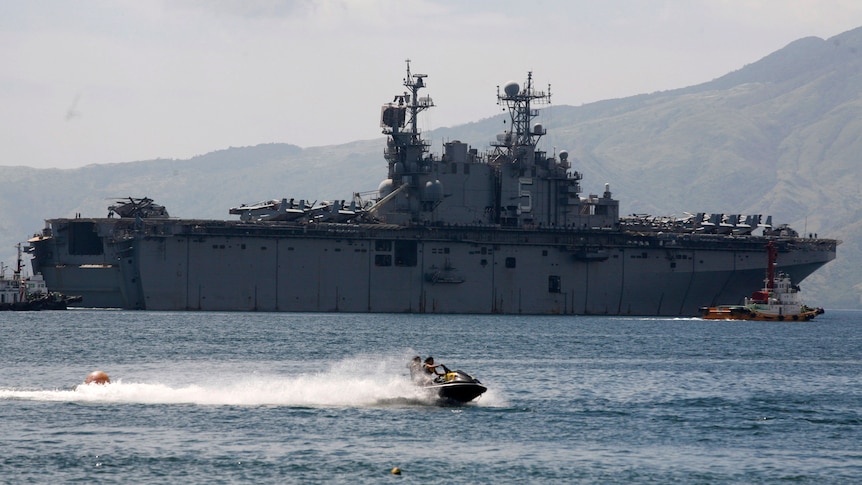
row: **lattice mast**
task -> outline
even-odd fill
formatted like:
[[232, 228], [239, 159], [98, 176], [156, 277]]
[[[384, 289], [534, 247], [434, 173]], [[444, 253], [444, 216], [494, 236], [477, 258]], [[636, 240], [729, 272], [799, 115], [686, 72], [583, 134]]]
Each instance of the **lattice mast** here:
[[526, 85], [523, 90], [518, 83], [513, 81], [506, 84], [501, 95], [499, 85], [497, 91], [498, 105], [502, 105], [508, 110], [510, 117], [510, 128], [493, 146], [506, 151], [510, 161], [517, 164], [523, 169], [528, 167], [535, 163], [534, 158], [535, 147], [546, 131], [541, 125], [531, 126], [533, 119], [538, 115], [538, 111], [531, 106], [535, 104], [550, 104], [551, 96], [549, 84], [547, 92], [534, 90], [532, 82], [532, 72], [528, 72]]

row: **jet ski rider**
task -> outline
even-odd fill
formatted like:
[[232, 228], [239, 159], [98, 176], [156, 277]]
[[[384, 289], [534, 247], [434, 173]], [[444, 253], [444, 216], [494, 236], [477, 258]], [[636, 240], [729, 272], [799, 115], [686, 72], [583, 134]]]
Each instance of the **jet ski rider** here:
[[[445, 366], [442, 364], [435, 364], [433, 357], [430, 356], [425, 359], [423, 366], [423, 369], [426, 374], [433, 377], [435, 381], [439, 381], [440, 376], [445, 376]], [[439, 371], [438, 368], [443, 367], [444, 371]]]
[[413, 381], [420, 381], [424, 379], [423, 364], [420, 356], [417, 355], [413, 357], [408, 365], [410, 372], [411, 377]]

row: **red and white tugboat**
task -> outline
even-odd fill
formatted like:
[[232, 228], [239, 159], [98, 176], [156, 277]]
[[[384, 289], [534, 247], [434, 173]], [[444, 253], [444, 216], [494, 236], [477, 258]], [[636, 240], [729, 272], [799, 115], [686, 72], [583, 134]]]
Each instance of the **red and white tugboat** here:
[[818, 315], [824, 313], [824, 309], [808, 307], [802, 302], [799, 287], [792, 284], [789, 275], [782, 272], [776, 273], [775, 268], [778, 251], [770, 241], [767, 245], [768, 262], [767, 275], [764, 288], [754, 292], [750, 298], [746, 297], [742, 305], [721, 305], [714, 307], [700, 307], [701, 315], [703, 319], [722, 320], [792, 321], [805, 321], [813, 319]]

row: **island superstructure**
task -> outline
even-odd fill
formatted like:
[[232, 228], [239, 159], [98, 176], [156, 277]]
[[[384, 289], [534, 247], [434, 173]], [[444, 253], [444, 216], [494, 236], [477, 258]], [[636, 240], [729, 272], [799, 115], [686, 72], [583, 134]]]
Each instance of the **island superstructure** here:
[[800, 237], [788, 226], [772, 227], [770, 218], [697, 213], [681, 219], [639, 216], [620, 217], [619, 204], [606, 183], [600, 195], [582, 193], [582, 174], [574, 170], [565, 150], [550, 155], [538, 147], [546, 128], [536, 121], [538, 105], [550, 102], [550, 91], [535, 90], [531, 72], [523, 85], [511, 81], [498, 90], [497, 101], [509, 112], [508, 127], [483, 153], [457, 140], [445, 142], [441, 155], [432, 154], [416, 123], [420, 113], [435, 106], [430, 97], [420, 95], [428, 76], [411, 72], [409, 61], [403, 91], [381, 109], [381, 126], [386, 137], [384, 156], [389, 171], [373, 197], [309, 203], [304, 199], [274, 199], [229, 209], [240, 219], [228, 221], [168, 218], [166, 210], [134, 211], [122, 203], [111, 212], [128, 217], [53, 219], [31, 241], [33, 271], [41, 273], [52, 291], [81, 295], [88, 306], [157, 310], [577, 314], [626, 315], [696, 315], [702, 306], [713, 305], [746, 291], [761, 281], [765, 267], [764, 248], [770, 240], [779, 253], [777, 266], [801, 280], [835, 257], [838, 240]]

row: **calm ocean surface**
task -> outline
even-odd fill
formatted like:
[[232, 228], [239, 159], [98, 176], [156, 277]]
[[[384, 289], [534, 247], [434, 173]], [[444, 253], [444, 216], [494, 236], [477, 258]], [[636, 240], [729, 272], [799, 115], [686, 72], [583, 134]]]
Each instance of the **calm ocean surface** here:
[[[859, 483], [862, 478], [862, 312], [830, 311], [809, 323], [709, 322], [693, 319], [521, 316], [450, 316], [367, 314], [177, 313], [71, 310], [0, 314], [0, 482], [7, 483], [581, 483]], [[406, 362], [414, 354], [428, 356], [478, 377], [490, 390], [475, 403], [461, 407], [443, 406], [424, 397], [409, 381]], [[93, 369], [105, 370], [114, 382], [108, 386], [76, 386]]]

